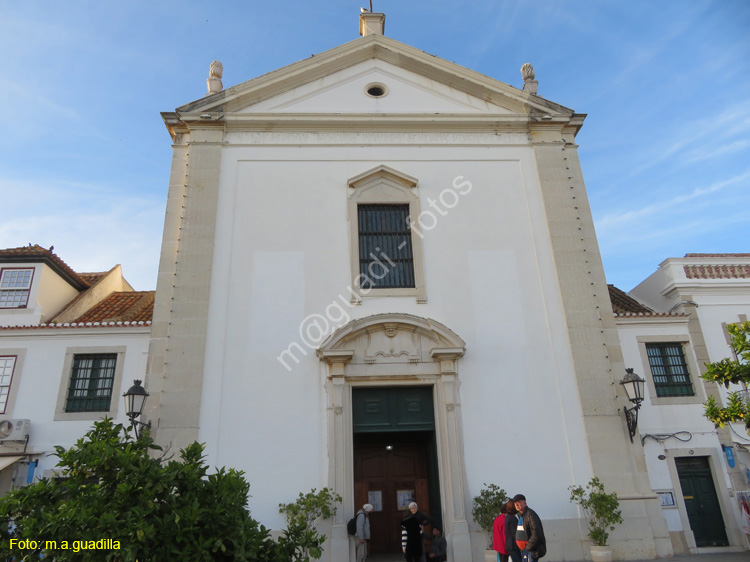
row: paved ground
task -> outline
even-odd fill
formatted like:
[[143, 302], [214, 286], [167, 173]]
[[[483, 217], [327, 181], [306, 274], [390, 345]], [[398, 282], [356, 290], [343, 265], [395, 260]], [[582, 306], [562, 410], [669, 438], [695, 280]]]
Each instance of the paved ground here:
[[[664, 562], [750, 562], [750, 551], [744, 551], [742, 552], [715, 552], [696, 554], [689, 554], [677, 555], [671, 558], [663, 559], [658, 559]], [[403, 562], [403, 556], [397, 554], [389, 556], [375, 556], [367, 558], [367, 562]], [[557, 562], [553, 560], [548, 560], [546, 556], [539, 562]], [[645, 561], [630, 561], [633, 562], [647, 562]], [[458, 562], [464, 561], [454, 561]]]
[[[745, 551], [741, 552], [716, 552], [696, 554], [690, 554], [676, 555], [675, 557], [661, 560], [672, 562], [750, 562], [750, 551]], [[644, 561], [636, 561], [640, 562]]]

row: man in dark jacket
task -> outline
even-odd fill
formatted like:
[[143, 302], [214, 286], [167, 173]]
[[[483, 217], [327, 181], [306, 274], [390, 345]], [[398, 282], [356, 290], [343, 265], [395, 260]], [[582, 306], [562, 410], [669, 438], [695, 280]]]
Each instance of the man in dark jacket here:
[[526, 499], [523, 494], [517, 494], [512, 500], [517, 511], [518, 523], [526, 537], [526, 543], [522, 553], [524, 562], [536, 562], [546, 554], [546, 542], [543, 527], [540, 519], [536, 512], [527, 506]]
[[429, 556], [429, 562], [446, 562], [447, 558], [447, 546], [446, 539], [442, 536], [441, 531], [437, 526], [433, 525], [432, 529], [433, 535], [431, 543], [431, 548]]

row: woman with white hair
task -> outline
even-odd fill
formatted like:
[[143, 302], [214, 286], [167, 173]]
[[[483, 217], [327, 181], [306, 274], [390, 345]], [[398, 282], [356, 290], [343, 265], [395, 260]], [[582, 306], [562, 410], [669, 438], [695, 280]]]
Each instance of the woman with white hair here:
[[416, 562], [425, 562], [424, 549], [424, 525], [432, 524], [430, 519], [424, 514], [418, 510], [418, 506], [416, 502], [409, 503], [409, 511], [405, 513], [405, 518], [402, 522], [402, 550], [406, 556], [407, 562], [413, 560]]
[[415, 515], [416, 509], [412, 510], [411, 509], [405, 512], [405, 517], [401, 523], [402, 531], [402, 550], [405, 556], [406, 562], [423, 562], [423, 550], [422, 527]]

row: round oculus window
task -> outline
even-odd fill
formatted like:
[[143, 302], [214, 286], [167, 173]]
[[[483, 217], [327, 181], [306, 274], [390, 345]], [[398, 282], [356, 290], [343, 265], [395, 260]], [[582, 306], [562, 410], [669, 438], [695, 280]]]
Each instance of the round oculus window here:
[[365, 86], [365, 91], [369, 96], [377, 98], [384, 97], [388, 92], [388, 88], [384, 84], [378, 83], [372, 83]]

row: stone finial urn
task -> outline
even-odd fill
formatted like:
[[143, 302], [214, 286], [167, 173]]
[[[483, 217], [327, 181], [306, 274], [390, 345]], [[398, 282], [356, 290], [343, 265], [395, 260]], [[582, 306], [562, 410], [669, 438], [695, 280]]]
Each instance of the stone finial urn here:
[[222, 91], [223, 87], [222, 81], [223, 71], [223, 66], [221, 62], [217, 61], [213, 61], [210, 66], [209, 76], [207, 79], [207, 83], [208, 95], [214, 94]]

